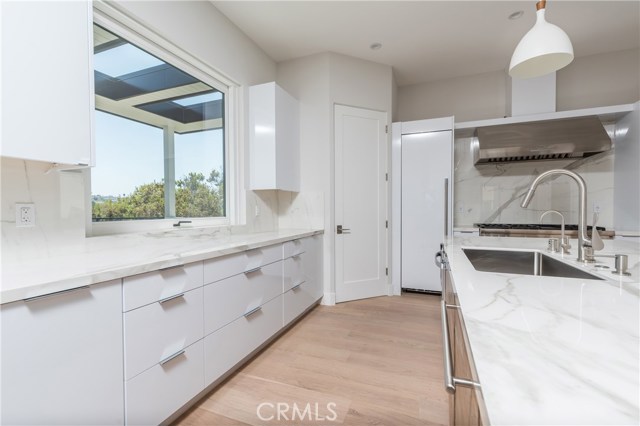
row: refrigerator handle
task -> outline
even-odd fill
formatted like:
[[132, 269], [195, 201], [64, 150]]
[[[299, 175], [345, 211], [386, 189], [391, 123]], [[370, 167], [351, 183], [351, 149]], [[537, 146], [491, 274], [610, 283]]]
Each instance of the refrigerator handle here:
[[448, 223], [449, 208], [448, 203], [449, 205], [449, 179], [445, 177], [444, 182], [444, 237], [447, 238], [449, 234]]

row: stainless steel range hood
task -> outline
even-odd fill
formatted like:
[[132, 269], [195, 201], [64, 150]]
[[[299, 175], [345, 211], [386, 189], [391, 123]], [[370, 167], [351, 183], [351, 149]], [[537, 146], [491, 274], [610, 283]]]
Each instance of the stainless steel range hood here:
[[485, 163], [582, 158], [611, 149], [611, 140], [597, 115], [553, 120], [533, 121], [489, 126], [476, 128], [475, 134], [477, 141], [473, 145], [474, 164]]

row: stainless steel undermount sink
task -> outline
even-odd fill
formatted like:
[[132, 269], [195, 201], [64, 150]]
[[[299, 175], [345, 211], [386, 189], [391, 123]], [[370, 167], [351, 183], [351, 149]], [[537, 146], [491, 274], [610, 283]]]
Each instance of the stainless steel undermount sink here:
[[584, 271], [536, 251], [491, 250], [487, 249], [463, 249], [464, 253], [477, 271], [543, 276], [597, 280], [604, 280], [604, 279]]

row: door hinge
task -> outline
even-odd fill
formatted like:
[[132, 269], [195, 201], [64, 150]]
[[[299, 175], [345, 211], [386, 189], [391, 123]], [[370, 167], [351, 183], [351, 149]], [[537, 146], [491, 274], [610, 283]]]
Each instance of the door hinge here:
[[388, 275], [388, 268], [389, 267], [385, 268], [385, 273], [387, 277]]
[[385, 223], [385, 228], [389, 229], [388, 228], [388, 220], [386, 220]]
[[388, 125], [385, 125], [385, 134], [388, 134]]
[[388, 173], [385, 173], [385, 181], [388, 181]]

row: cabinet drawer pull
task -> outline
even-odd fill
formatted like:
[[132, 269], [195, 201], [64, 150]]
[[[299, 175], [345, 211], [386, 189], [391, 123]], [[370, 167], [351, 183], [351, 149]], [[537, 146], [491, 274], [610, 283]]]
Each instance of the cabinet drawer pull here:
[[244, 314], [244, 317], [247, 318], [248, 318], [254, 314], [262, 310], [262, 306], [258, 306], [258, 307], [252, 309]]
[[184, 293], [178, 293], [180, 294], [173, 295], [157, 301], [159, 302], [157, 303], [163, 304], [170, 301], [175, 299], [184, 297]]
[[291, 257], [291, 258], [296, 259], [300, 258], [301, 256], [304, 252], [298, 252], [300, 253], [293, 254]]
[[30, 302], [42, 299], [59, 295], [66, 293], [69, 293], [77, 291], [84, 289], [88, 289], [90, 287], [89, 285], [85, 285], [80, 287], [69, 289], [59, 291], [36, 296], [23, 299], [24, 302]]
[[306, 282], [307, 281], [302, 281], [298, 283], [291, 288], [292, 290], [296, 290], [301, 287], [300, 286]]
[[244, 274], [248, 275], [259, 271], [261, 270], [262, 266], [261, 266], [254, 268], [244, 271]]
[[179, 268], [183, 268], [185, 266], [182, 264], [178, 265], [176, 265], [159, 269], [160, 272], [166, 271]]
[[183, 349], [179, 351], [160, 361], [159, 364], [162, 365], [163, 365], [167, 363], [185, 353], [185, 349]]

